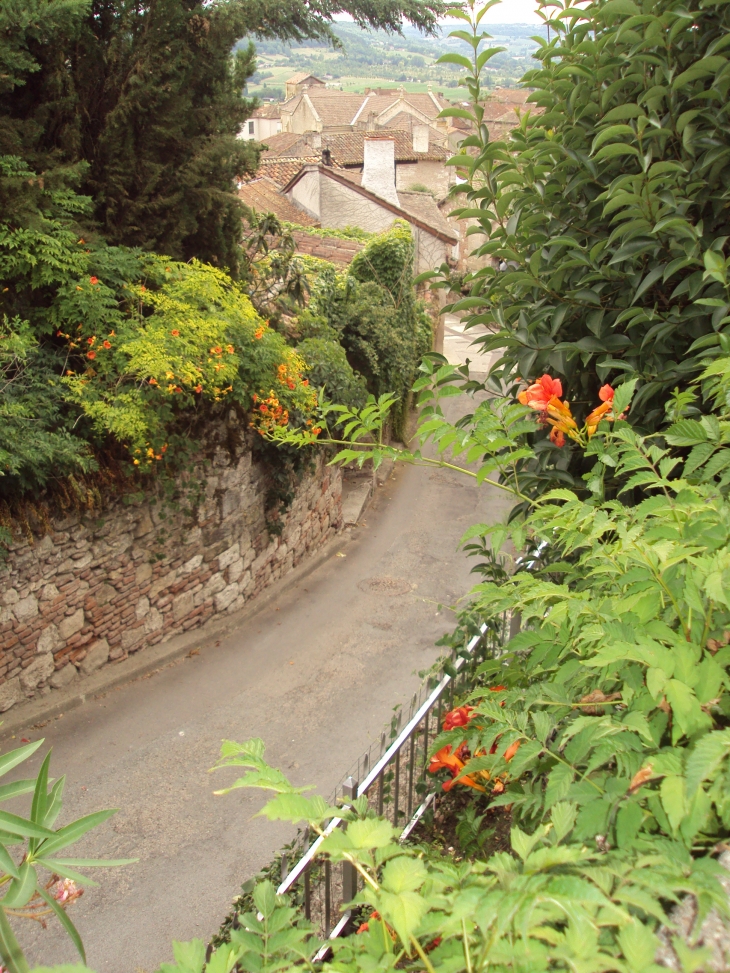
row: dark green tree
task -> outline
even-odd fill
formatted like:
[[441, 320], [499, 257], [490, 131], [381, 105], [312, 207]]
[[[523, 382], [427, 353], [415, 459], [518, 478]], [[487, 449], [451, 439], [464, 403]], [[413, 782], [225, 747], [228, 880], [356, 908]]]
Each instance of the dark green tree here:
[[95, 225], [109, 242], [154, 249], [185, 260], [193, 256], [237, 271], [242, 212], [235, 194], [235, 180], [254, 169], [257, 159], [256, 148], [236, 137], [256, 103], [243, 94], [245, 82], [256, 69], [253, 44], [232, 52], [239, 39], [246, 36], [300, 40], [312, 37], [338, 43], [331, 26], [334, 15], [346, 11], [358, 24], [397, 31], [403, 19], [430, 31], [442, 6], [440, 0], [319, 0], [315, 2], [264, 0], [53, 0], [0, 0], [0, 151], [17, 155], [44, 176], [64, 167], [83, 165], [81, 191], [93, 197]]

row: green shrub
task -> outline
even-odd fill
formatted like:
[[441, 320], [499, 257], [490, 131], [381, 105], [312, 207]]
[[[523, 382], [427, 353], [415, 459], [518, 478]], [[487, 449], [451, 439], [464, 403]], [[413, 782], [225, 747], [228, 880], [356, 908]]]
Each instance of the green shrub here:
[[339, 342], [340, 332], [330, 325], [326, 317], [320, 314], [315, 313], [309, 308], [303, 308], [297, 316], [297, 332], [300, 342], [310, 339], [318, 339], [329, 341]]
[[396, 306], [411, 297], [413, 276], [414, 244], [409, 225], [398, 219], [389, 230], [375, 237], [353, 259], [349, 268], [349, 274], [360, 282], [373, 282], [388, 292]]
[[[367, 970], [377, 944], [395, 937], [394, 955], [410, 951], [435, 973], [457, 970], [566, 970], [643, 972], [655, 967], [661, 926], [685, 971], [707, 969], [708, 953], [674, 929], [668, 910], [683, 894], [694, 894], [702, 918], [712, 906], [727, 918], [727, 897], [717, 878], [728, 876], [713, 857], [730, 835], [730, 481], [730, 356], [710, 364], [692, 393], [667, 404], [673, 417], [657, 436], [640, 436], [625, 419], [634, 383], [604, 390], [589, 422], [574, 422], [554, 383], [548, 408], [529, 395], [525, 407], [506, 398], [485, 398], [468, 419], [454, 425], [444, 419], [443, 400], [470, 387], [467, 379], [440, 356], [430, 356], [417, 385], [423, 410], [414, 453], [372, 443], [387, 416], [388, 402], [372, 403], [355, 415], [331, 406], [352, 442], [335, 461], [393, 458], [461, 471], [479, 482], [499, 473], [499, 487], [520, 499], [524, 512], [507, 524], [476, 524], [463, 538], [490, 537], [496, 562], [507, 568], [476, 586], [449, 645], [457, 655], [482, 623], [502, 631], [506, 612], [523, 626], [498, 655], [480, 665], [456, 728], [441, 733], [431, 746], [435, 766], [450, 770], [444, 789], [466, 785], [456, 832], [470, 847], [472, 862], [444, 861], [439, 848], [404, 849], [390, 823], [376, 819], [365, 797], [354, 803], [345, 835], [337, 832], [322, 847], [334, 859], [355, 862], [365, 886], [357, 901], [380, 913], [365, 935], [350, 937], [339, 946], [331, 969]], [[562, 488], [532, 500], [523, 494], [514, 470], [530, 453], [536, 415], [597, 463], [586, 476], [588, 499]], [[264, 811], [270, 817], [302, 820], [318, 831], [340, 810], [282, 787], [281, 777], [265, 769], [261, 740], [238, 747], [227, 743], [221, 766], [241, 764], [254, 770], [232, 787], [265, 786], [278, 793]], [[487, 807], [510, 810], [512, 854], [479, 852], [476, 823]], [[624, 497], [640, 484], [648, 497], [635, 507], [605, 497], [604, 476], [610, 471]], [[511, 562], [503, 547], [509, 538], [513, 550], [542, 546], [538, 565]], [[705, 414], [699, 421], [681, 415], [699, 394]]]
[[300, 342], [296, 349], [306, 364], [306, 374], [311, 385], [317, 388], [324, 388], [326, 396], [333, 401], [351, 407], [361, 407], [365, 403], [367, 396], [367, 388], [361, 376], [354, 372], [348, 361], [345, 351], [340, 344], [335, 341], [312, 337]]
[[[727, 45], [730, 11], [725, 4], [599, 0], [587, 6], [569, 5], [550, 21], [551, 41], [541, 42], [534, 55], [539, 64], [522, 79], [532, 91], [528, 102], [545, 110], [540, 116], [525, 112], [506, 139], [491, 141], [483, 116], [481, 75], [491, 54], [480, 49], [481, 27], [475, 24], [469, 56], [452, 55], [464, 69], [472, 107], [455, 109], [473, 120], [476, 132], [465, 140], [459, 161], [469, 179], [454, 190], [461, 198], [459, 213], [482, 229], [474, 238], [485, 266], [472, 276], [470, 295], [452, 307], [469, 313], [467, 325], [484, 326], [492, 333], [478, 339], [485, 349], [501, 351], [491, 373], [496, 384], [533, 379], [548, 371], [563, 378], [576, 413], [583, 417], [602, 382], [638, 378], [632, 419], [648, 432], [661, 426], [667, 394], [675, 387], [682, 389], [700, 372], [704, 359], [729, 350], [728, 302], [718, 283], [705, 273], [707, 267], [724, 262], [727, 234], [728, 154], [730, 150], [730, 58]], [[576, 455], [570, 468], [579, 486], [582, 467]], [[508, 264], [505, 273], [494, 269], [500, 260]]]
[[365, 378], [368, 391], [377, 397], [392, 392], [398, 397], [398, 405], [391, 415], [394, 434], [401, 439], [405, 434], [405, 424], [410, 404], [410, 391], [419, 361], [432, 348], [432, 326], [422, 303], [416, 300], [412, 277], [414, 248], [409, 227], [399, 221], [388, 231], [375, 237], [354, 257], [348, 272], [331, 269], [320, 274], [313, 283], [309, 317], [302, 316], [302, 326], [310, 332], [322, 327], [321, 320], [338, 336], [353, 369]]
[[0, 273], [4, 282], [0, 298], [0, 373], [4, 382], [0, 430], [0, 491], [10, 498], [40, 489], [51, 479], [94, 469], [100, 449], [121, 447], [138, 468], [149, 468], [160, 462], [180, 425], [216, 413], [226, 400], [250, 410], [254, 395], [275, 395], [288, 416], [301, 418], [313, 404], [312, 389], [302, 384], [301, 359], [256, 313], [244, 291], [222, 271], [194, 261], [183, 265], [154, 254], [90, 242], [79, 236], [74, 220], [87, 203], [66, 186], [48, 188], [16, 158], [1, 157], [0, 162], [0, 200], [6, 205], [0, 224]]

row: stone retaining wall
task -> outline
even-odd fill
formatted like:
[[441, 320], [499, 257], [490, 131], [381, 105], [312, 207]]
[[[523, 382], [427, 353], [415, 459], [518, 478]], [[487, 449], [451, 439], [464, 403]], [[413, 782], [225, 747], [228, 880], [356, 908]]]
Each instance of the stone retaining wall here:
[[0, 566], [0, 713], [23, 699], [46, 694], [158, 642], [200, 625], [214, 614], [236, 611], [330, 538], [342, 525], [340, 470], [326, 467], [322, 458], [300, 484], [293, 503], [281, 520], [281, 535], [270, 537], [265, 518], [266, 474], [247, 450], [231, 452], [221, 445], [214, 450], [212, 460], [196, 468], [202, 499], [192, 520], [152, 497], [130, 505], [114, 499], [102, 513], [53, 517], [51, 532], [31, 543], [25, 539], [13, 545], [4, 571]]

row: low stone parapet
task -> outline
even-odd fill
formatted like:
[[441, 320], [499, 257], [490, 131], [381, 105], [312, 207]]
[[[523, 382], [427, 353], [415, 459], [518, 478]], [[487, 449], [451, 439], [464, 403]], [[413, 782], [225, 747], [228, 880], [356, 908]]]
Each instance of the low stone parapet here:
[[[19, 538], [11, 547], [4, 572], [0, 573], [0, 713], [24, 699], [46, 694], [153, 645], [198, 626], [216, 614], [236, 612], [325, 543], [342, 526], [341, 473], [319, 458], [300, 482], [290, 507], [280, 515], [274, 535], [267, 520], [266, 496], [269, 485], [264, 467], [254, 462], [249, 449], [231, 451], [219, 445], [208, 462], [199, 462], [183, 481], [183, 502], [169, 503], [153, 492], [131, 503], [123, 497], [107, 499], [103, 511], [50, 516], [50, 530], [42, 538]], [[193, 510], [182, 511], [191, 493], [195, 498]]]

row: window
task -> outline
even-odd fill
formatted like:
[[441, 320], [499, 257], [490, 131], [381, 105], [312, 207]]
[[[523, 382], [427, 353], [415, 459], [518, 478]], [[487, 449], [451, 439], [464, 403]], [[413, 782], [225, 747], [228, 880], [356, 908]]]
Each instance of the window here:
[[248, 131], [249, 135], [253, 135], [254, 133], [254, 122], [255, 121], [251, 120], [248, 123]]

